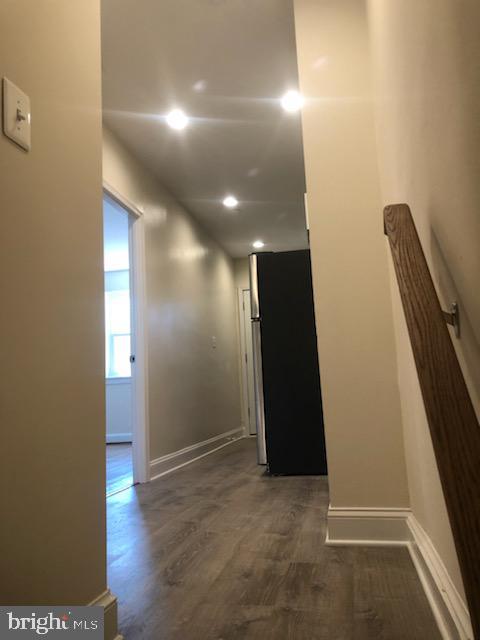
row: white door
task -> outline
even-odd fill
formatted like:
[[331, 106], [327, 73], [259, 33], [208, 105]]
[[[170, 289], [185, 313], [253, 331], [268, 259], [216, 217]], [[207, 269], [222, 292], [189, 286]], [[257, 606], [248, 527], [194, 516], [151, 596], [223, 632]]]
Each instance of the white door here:
[[245, 335], [244, 340], [245, 349], [244, 358], [245, 374], [244, 378], [246, 383], [247, 410], [248, 420], [247, 424], [250, 436], [257, 433], [256, 422], [255, 401], [254, 384], [253, 353], [251, 316], [250, 295], [249, 288], [242, 291], [243, 297], [243, 323]]
[[[113, 288], [119, 288], [122, 272], [128, 264], [128, 274], [127, 283], [120, 289], [128, 289], [129, 325], [125, 317], [126, 329], [120, 332], [120, 338], [115, 334], [110, 342], [117, 349], [117, 353], [109, 356], [115, 360], [116, 355], [122, 361], [118, 364], [114, 361], [113, 368], [117, 373], [121, 372], [126, 382], [130, 383], [130, 412], [123, 410], [125, 415], [130, 415], [132, 452], [133, 483], [148, 482], [150, 478], [149, 461], [149, 437], [147, 395], [148, 382], [147, 377], [147, 339], [145, 329], [146, 294], [145, 289], [145, 236], [143, 212], [109, 186], [104, 184], [104, 201], [128, 219], [128, 240], [122, 241], [122, 246], [118, 247], [118, 238], [114, 235], [111, 242], [110, 253], [111, 263], [110, 270], [117, 271], [111, 277]], [[105, 257], [107, 258], [107, 247], [105, 247]]]

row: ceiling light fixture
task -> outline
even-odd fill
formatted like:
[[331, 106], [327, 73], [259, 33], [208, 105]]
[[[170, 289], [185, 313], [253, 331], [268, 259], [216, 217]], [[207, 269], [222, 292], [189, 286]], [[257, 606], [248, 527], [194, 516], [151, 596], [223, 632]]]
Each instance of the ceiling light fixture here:
[[180, 109], [174, 109], [168, 113], [166, 117], [167, 124], [172, 128], [178, 130], [182, 130], [188, 125], [189, 119], [185, 113]]
[[265, 243], [264, 242], [260, 240], [257, 240], [253, 242], [252, 246], [257, 249], [263, 248], [265, 245]]
[[193, 90], [197, 92], [204, 92], [207, 86], [207, 84], [205, 80], [199, 80], [193, 84]]
[[281, 99], [281, 104], [284, 110], [291, 113], [299, 111], [303, 107], [304, 103], [304, 98], [299, 92], [294, 90], [289, 90]]
[[238, 200], [233, 196], [229, 195], [224, 198], [223, 203], [224, 206], [231, 209], [235, 208], [238, 204]]

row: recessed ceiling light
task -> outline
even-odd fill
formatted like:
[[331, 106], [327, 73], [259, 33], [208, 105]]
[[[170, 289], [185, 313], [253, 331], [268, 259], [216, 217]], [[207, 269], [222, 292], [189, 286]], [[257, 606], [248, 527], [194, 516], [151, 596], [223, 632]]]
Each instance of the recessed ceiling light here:
[[264, 242], [260, 240], [257, 240], [253, 242], [252, 246], [257, 249], [259, 249], [265, 246], [265, 244]]
[[284, 110], [288, 112], [297, 112], [303, 107], [304, 103], [304, 99], [299, 92], [294, 90], [289, 90], [281, 99], [281, 104]]
[[180, 109], [174, 109], [168, 113], [166, 117], [167, 124], [172, 128], [178, 130], [182, 130], [188, 125], [189, 119], [185, 113]]
[[193, 90], [197, 92], [204, 92], [207, 86], [207, 84], [205, 80], [199, 80], [193, 84]]
[[228, 208], [234, 208], [238, 205], [238, 201], [234, 196], [230, 195], [225, 197], [223, 201], [223, 205]]

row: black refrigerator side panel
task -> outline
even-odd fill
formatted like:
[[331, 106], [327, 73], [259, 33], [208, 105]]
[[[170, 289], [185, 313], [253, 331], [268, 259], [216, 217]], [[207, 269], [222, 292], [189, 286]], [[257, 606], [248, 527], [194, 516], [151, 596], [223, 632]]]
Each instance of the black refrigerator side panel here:
[[310, 252], [306, 250], [278, 253], [258, 254], [258, 280], [261, 320], [263, 382], [265, 409], [267, 458], [270, 474], [327, 474], [315, 321], [310, 260]]

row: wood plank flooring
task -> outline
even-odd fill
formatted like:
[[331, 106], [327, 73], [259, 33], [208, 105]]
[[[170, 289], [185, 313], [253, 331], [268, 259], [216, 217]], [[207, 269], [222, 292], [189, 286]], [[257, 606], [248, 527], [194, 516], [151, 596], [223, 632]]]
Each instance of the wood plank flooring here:
[[107, 470], [106, 493], [108, 496], [115, 492], [126, 488], [132, 485], [133, 481], [132, 452], [132, 447], [131, 443], [121, 443], [117, 444], [106, 444], [106, 472]]
[[254, 439], [244, 439], [147, 485], [138, 485], [108, 498], [108, 578], [110, 587], [119, 600], [120, 631], [127, 640], [440, 640], [439, 633], [407, 550], [403, 548], [334, 548], [324, 546], [328, 490], [326, 478], [316, 477], [267, 477], [256, 463]]

